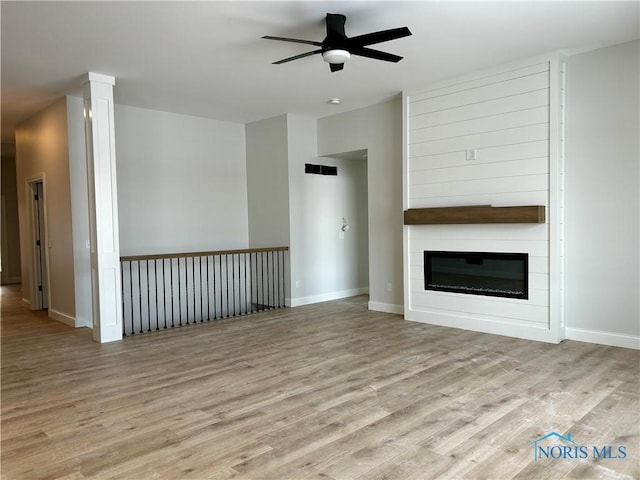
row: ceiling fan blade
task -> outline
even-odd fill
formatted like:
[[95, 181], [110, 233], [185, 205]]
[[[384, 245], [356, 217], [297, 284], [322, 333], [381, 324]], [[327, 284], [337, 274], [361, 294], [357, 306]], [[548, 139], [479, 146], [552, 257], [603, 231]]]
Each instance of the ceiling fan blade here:
[[342, 70], [344, 67], [344, 63], [337, 64], [329, 63], [331, 72], [334, 72]]
[[401, 27], [392, 29], [365, 34], [349, 38], [348, 42], [350, 47], [361, 47], [374, 44], [388, 41], [413, 35], [407, 27]]
[[274, 64], [280, 64], [295, 60], [309, 56], [319, 53], [323, 52], [320, 48], [319, 50], [315, 50], [291, 57], [286, 58], [275, 62], [272, 63]]
[[308, 40], [296, 39], [280, 37], [270, 36], [264, 36], [261, 38], [266, 39], [282, 41], [297, 43], [308, 44], [318, 46], [322, 46], [321, 42], [312, 41]]
[[374, 59], [379, 60], [387, 61], [396, 63], [400, 61], [403, 57], [373, 49], [363, 47], [359, 47], [355, 48], [351, 47], [349, 51], [352, 54]]
[[324, 42], [326, 47], [333, 49], [344, 49], [348, 40], [345, 33], [345, 27], [346, 17], [341, 14], [337, 14], [327, 13], [326, 18], [326, 24], [327, 36]]

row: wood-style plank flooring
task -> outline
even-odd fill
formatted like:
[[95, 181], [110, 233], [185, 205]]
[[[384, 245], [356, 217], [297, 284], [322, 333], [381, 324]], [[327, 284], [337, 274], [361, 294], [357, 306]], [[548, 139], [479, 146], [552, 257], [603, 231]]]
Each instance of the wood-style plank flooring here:
[[[2, 287], [2, 384], [1, 455], [2, 479], [179, 479], [475, 479], [638, 478], [640, 474], [639, 400], [640, 352], [570, 341], [553, 345], [407, 322], [399, 316], [366, 310], [366, 296], [271, 312], [127, 338], [120, 342], [101, 345], [93, 342], [88, 329], [74, 329], [25, 308], [18, 287]], [[621, 459], [534, 459], [532, 441], [548, 432], [569, 433], [580, 446], [625, 445], [627, 456]]]

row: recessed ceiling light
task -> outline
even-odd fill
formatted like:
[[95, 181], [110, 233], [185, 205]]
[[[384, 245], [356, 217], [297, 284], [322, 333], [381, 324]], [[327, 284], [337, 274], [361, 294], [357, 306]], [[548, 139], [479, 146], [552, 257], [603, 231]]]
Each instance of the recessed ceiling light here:
[[330, 104], [336, 105], [341, 103], [341, 99], [339, 98], [332, 98], [327, 102]]

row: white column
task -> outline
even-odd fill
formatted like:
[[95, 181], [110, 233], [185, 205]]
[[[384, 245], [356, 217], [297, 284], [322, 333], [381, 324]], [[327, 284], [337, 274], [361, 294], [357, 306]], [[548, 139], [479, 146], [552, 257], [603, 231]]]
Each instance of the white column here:
[[114, 77], [89, 72], [84, 78], [83, 85], [85, 130], [89, 200], [89, 213], [93, 335], [94, 340], [103, 343], [122, 339], [122, 310], [117, 200], [113, 96]]

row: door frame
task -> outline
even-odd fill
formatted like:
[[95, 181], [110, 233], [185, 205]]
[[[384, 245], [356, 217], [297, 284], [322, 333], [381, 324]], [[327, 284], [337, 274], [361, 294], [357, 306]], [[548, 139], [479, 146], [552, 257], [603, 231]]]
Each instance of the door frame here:
[[[29, 283], [30, 301], [30, 306], [31, 310], [42, 310], [50, 307], [50, 269], [48, 227], [46, 184], [45, 172], [32, 176], [25, 180], [25, 189], [28, 220], [29, 227], [30, 275]], [[36, 230], [40, 227], [36, 223], [39, 217], [36, 211], [38, 205], [35, 200], [34, 195], [38, 183], [42, 183], [42, 199], [38, 200], [43, 202], [43, 218], [40, 219], [40, 224], [43, 228], [44, 232], [41, 232], [40, 253], [36, 244]], [[38, 275], [36, 270], [41, 263], [40, 255], [44, 255], [44, 266], [45, 272]], [[40, 275], [42, 279], [43, 294], [39, 295], [39, 281]]]

